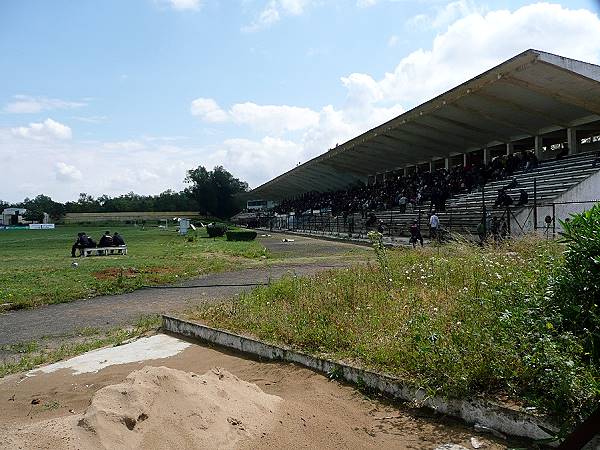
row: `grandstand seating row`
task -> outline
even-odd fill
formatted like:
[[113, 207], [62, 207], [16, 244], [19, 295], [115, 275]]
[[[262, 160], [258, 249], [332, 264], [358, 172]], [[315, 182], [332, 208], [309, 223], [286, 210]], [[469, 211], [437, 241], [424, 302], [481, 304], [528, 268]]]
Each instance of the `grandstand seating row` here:
[[[523, 207], [511, 206], [513, 215], [524, 208], [532, 208], [534, 201], [534, 192], [537, 205], [548, 204], [562, 194], [600, 170], [600, 164], [596, 165], [594, 154], [578, 154], [559, 160], [542, 161], [537, 167], [529, 172], [517, 171], [513, 176], [517, 183], [516, 187], [506, 191], [517, 202], [520, 189], [526, 190], [529, 196], [529, 203]], [[503, 209], [493, 207], [499, 189], [508, 185], [511, 180], [505, 180], [487, 182], [484, 188], [485, 197], [480, 188], [466, 194], [462, 194], [449, 198], [446, 211], [437, 213], [443, 226], [452, 231], [474, 233], [483, 216], [483, 197], [487, 212], [498, 217], [505, 213]], [[389, 210], [375, 212], [376, 217], [383, 222], [387, 234], [398, 236], [407, 234], [409, 226], [415, 219], [419, 220], [423, 233], [428, 229], [429, 205], [423, 205], [415, 210], [402, 213], [397, 207]], [[365, 223], [367, 218], [356, 212], [340, 224], [340, 218], [327, 214], [301, 218], [297, 218], [294, 227], [325, 232], [335, 232], [341, 228], [345, 233], [348, 228], [348, 221], [353, 221], [355, 233], [365, 234], [366, 230]]]

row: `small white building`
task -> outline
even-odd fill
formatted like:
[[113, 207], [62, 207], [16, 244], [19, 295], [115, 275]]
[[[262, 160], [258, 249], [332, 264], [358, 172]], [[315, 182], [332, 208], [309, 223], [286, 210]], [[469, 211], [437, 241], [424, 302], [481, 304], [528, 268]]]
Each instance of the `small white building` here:
[[23, 208], [7, 208], [2, 211], [2, 215], [0, 217], [0, 224], [5, 225], [16, 225], [25, 223], [23, 217], [27, 210]]

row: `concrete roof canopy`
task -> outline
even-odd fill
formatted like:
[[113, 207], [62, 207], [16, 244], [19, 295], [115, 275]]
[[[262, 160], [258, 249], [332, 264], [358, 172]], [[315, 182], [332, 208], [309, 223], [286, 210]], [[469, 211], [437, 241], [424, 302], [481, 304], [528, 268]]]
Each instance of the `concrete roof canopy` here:
[[308, 161], [252, 190], [243, 197], [278, 200], [299, 195], [306, 192], [339, 190], [370, 175], [481, 149], [600, 120], [600, 66], [536, 50], [530, 49], [510, 59], [466, 82]]

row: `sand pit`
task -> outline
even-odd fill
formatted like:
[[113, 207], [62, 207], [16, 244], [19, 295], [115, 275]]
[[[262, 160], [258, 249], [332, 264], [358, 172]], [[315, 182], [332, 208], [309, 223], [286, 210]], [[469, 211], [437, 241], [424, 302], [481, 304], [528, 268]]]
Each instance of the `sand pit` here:
[[47, 420], [24, 426], [0, 429], [0, 441], [9, 448], [95, 449], [99, 448], [116, 449], [176, 448], [193, 449], [235, 448], [247, 441], [259, 438], [269, 430], [274, 422], [281, 399], [277, 396], [264, 393], [258, 386], [241, 380], [224, 369], [212, 369], [203, 375], [162, 367], [148, 366], [129, 374], [122, 383], [107, 386], [97, 391], [93, 397], [90, 405], [83, 414]]
[[[395, 449], [432, 450], [444, 444], [458, 444], [470, 449], [473, 436], [484, 444], [486, 450], [501, 450], [507, 447], [528, 447], [525, 442], [503, 441], [446, 417], [406, 405], [364, 396], [353, 387], [329, 380], [321, 374], [294, 365], [253, 360], [214, 348], [191, 344], [169, 336], [158, 335], [140, 342], [132, 342], [116, 348], [114, 352], [103, 349], [28, 373], [12, 375], [0, 379], [0, 448], [88, 449], [93, 448], [217, 448], [223, 446], [240, 450], [313, 448], [324, 449]], [[167, 366], [176, 377], [160, 378], [154, 370], [164, 371]], [[239, 380], [223, 371], [215, 372], [218, 366], [235, 375]]]

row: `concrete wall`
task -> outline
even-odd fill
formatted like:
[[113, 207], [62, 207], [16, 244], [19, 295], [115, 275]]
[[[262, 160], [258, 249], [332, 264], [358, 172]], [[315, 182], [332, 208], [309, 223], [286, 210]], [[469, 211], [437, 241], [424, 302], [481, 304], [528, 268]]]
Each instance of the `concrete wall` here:
[[413, 402], [441, 413], [460, 418], [470, 424], [478, 424], [510, 435], [525, 437], [532, 439], [544, 439], [550, 436], [544, 429], [556, 429], [543, 418], [531, 415], [516, 409], [512, 409], [480, 399], [450, 399], [431, 395], [422, 389], [405, 384], [399, 379], [346, 364], [317, 357], [297, 351], [287, 347], [269, 344], [252, 338], [205, 326], [197, 323], [163, 315], [163, 329], [168, 332], [214, 344], [258, 357], [272, 360], [295, 363], [325, 374], [336, 374], [342, 379], [352, 383], [357, 383], [397, 399]]
[[[597, 201], [600, 200], [600, 172], [597, 172], [557, 197], [553, 201], [554, 203], [569, 202], [581, 202], [593, 200]], [[578, 213], [590, 209], [595, 203], [567, 203], [567, 204], [555, 204], [556, 226], [556, 232], [562, 231], [559, 220], [563, 220], [567, 218], [572, 214]], [[511, 230], [514, 236], [522, 233], [516, 221], [524, 228], [523, 232], [531, 232], [534, 228], [534, 216], [532, 210], [534, 206], [530, 205], [515, 215], [516, 219], [511, 217]], [[552, 206], [538, 206], [537, 211], [537, 222], [538, 232], [543, 233], [546, 226], [544, 219], [547, 215], [553, 216]], [[552, 226], [550, 226], [550, 234], [552, 231]], [[529, 202], [533, 202], [532, 197]]]

